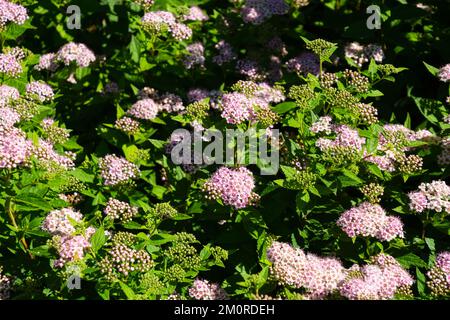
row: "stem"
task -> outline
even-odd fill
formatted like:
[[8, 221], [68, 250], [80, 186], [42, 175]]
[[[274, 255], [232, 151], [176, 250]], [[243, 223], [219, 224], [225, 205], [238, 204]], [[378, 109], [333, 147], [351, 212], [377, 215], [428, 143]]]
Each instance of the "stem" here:
[[425, 238], [426, 228], [429, 223], [429, 212], [427, 212], [426, 215], [426, 217], [424, 221], [422, 221], [423, 225], [422, 232], [422, 239], [424, 240]]
[[322, 78], [322, 70], [323, 66], [322, 68], [323, 61], [321, 57], [320, 57], [319, 61], [320, 59], [320, 65], [319, 78]]

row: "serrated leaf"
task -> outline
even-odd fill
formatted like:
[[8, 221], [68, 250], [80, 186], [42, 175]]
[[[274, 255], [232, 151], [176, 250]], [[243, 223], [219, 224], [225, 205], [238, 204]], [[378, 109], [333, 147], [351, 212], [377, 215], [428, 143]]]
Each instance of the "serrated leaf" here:
[[278, 114], [282, 114], [287, 112], [297, 107], [296, 103], [292, 102], [284, 102], [279, 104], [274, 107], [273, 106], [273, 111], [277, 112]]
[[427, 263], [424, 261], [418, 256], [412, 253], [408, 253], [408, 254], [398, 257], [397, 260], [401, 265], [408, 269], [409, 268], [412, 266], [419, 267], [427, 267]]
[[433, 76], [437, 76], [439, 72], [439, 69], [423, 61], [423, 63], [427, 69]]
[[107, 239], [105, 235], [105, 232], [102, 226], [96, 230], [96, 231], [92, 236], [90, 240], [91, 244], [91, 247], [94, 252], [96, 252], [106, 243]]

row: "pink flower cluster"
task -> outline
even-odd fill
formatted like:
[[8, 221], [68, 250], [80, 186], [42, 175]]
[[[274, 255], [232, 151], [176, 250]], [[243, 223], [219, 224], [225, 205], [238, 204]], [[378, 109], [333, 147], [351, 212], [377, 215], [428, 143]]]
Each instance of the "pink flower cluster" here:
[[115, 124], [115, 128], [116, 128], [128, 134], [134, 134], [138, 132], [139, 132], [140, 124], [139, 122], [129, 117], [126, 117], [126, 116], [116, 120]]
[[446, 82], [450, 82], [450, 64], [446, 64], [446, 65], [440, 68], [438, 73], [438, 77], [440, 81]]
[[315, 123], [313, 123], [309, 130], [315, 134], [323, 132], [328, 135], [331, 134], [332, 130], [332, 118], [329, 116], [322, 116], [324, 117], [320, 117]]
[[286, 243], [274, 242], [267, 251], [267, 257], [271, 264], [271, 274], [277, 279], [280, 284], [306, 290], [306, 297], [312, 299], [322, 299], [331, 294], [338, 293], [342, 296], [351, 300], [364, 299], [391, 299], [400, 288], [410, 287], [414, 281], [407, 271], [403, 269], [393, 257], [385, 254], [380, 254], [372, 258], [370, 264], [361, 267], [356, 264], [348, 269], [344, 268], [338, 259], [329, 257], [319, 257], [313, 254], [307, 253]]
[[269, 108], [270, 103], [278, 103], [285, 100], [285, 97], [282, 91], [272, 87], [266, 83], [256, 83], [252, 81], [240, 81], [235, 84], [235, 92], [225, 94], [220, 98], [220, 102], [219, 104], [222, 111], [221, 115], [229, 124], [239, 124], [245, 121], [254, 121], [256, 118], [257, 108], [265, 109]]
[[289, 72], [294, 72], [305, 75], [309, 74], [318, 75], [320, 71], [320, 66], [318, 57], [313, 53], [309, 52], [305, 52], [296, 57], [291, 59], [287, 61], [286, 66]]
[[336, 138], [333, 140], [325, 138], [319, 138], [316, 142], [316, 146], [322, 151], [324, 151], [338, 147], [342, 147], [350, 149], [357, 151], [361, 151], [362, 147], [365, 142], [365, 138], [360, 137], [357, 130], [351, 128], [346, 125], [332, 125], [331, 130], [336, 134]]
[[391, 256], [384, 254], [380, 254], [372, 258], [371, 263], [364, 266], [355, 265], [348, 270], [348, 277], [340, 285], [339, 291], [342, 296], [352, 300], [381, 300], [392, 299], [399, 289], [409, 287], [415, 282], [407, 271], [403, 269], [399, 263]]
[[283, 15], [287, 13], [289, 9], [289, 7], [284, 0], [246, 0], [244, 5], [241, 10], [241, 15], [245, 23], [251, 23], [255, 25], [259, 25], [274, 15]]
[[[39, 71], [46, 70], [53, 72], [57, 70], [59, 62], [69, 67], [72, 63], [81, 68], [87, 67], [96, 61], [96, 56], [86, 45], [81, 43], [69, 42], [60, 48], [57, 53], [48, 53], [41, 56], [38, 63], [34, 67], [34, 69]], [[71, 83], [76, 83], [76, 79], [72, 73], [67, 80]]]
[[394, 172], [396, 169], [396, 159], [398, 155], [410, 150], [412, 149], [406, 146], [404, 142], [411, 142], [421, 140], [426, 141], [430, 140], [432, 141], [437, 138], [429, 130], [420, 130], [416, 132], [399, 124], [388, 124], [383, 126], [383, 132], [379, 134], [379, 142], [377, 148], [377, 150], [383, 153], [382, 155], [364, 153], [364, 160], [375, 164], [382, 170], [390, 172]]
[[21, 61], [20, 57], [16, 56], [13, 52], [10, 52], [6, 53], [0, 54], [0, 73], [3, 73], [10, 77], [16, 78], [17, 77], [21, 74], [23, 70], [22, 68]]
[[438, 212], [443, 212], [450, 213], [450, 187], [444, 182], [446, 181], [437, 180], [430, 183], [424, 183], [420, 184], [418, 192], [417, 190], [408, 194], [410, 201], [410, 210], [420, 213], [426, 210], [430, 210]]
[[60, 268], [64, 266], [67, 262], [79, 260], [84, 257], [84, 250], [90, 247], [89, 240], [96, 230], [92, 227], [87, 228], [84, 235], [75, 235], [76, 227], [73, 223], [77, 224], [82, 222], [83, 217], [81, 213], [75, 211], [71, 208], [62, 208], [64, 209], [51, 211], [45, 219], [42, 225], [42, 229], [54, 236], [54, 244], [59, 254], [60, 258], [54, 262], [54, 266]]
[[50, 165], [55, 164], [63, 168], [68, 169], [72, 169], [75, 165], [74, 161], [76, 157], [75, 153], [67, 152], [63, 155], [58, 154], [54, 149], [54, 145], [50, 142], [46, 140], [39, 139], [39, 143], [37, 147], [36, 145], [33, 150], [33, 155], [37, 157], [41, 162], [42, 164], [46, 165]]
[[252, 172], [245, 167], [233, 168], [222, 167], [218, 169], [204, 185], [203, 189], [207, 193], [209, 198], [216, 199], [220, 198], [225, 205], [229, 205], [237, 209], [240, 209], [252, 204], [258, 197], [253, 191], [255, 184]]
[[66, 44], [62, 47], [59, 50], [56, 54], [56, 59], [62, 63], [67, 66], [74, 62], [78, 67], [87, 67], [96, 60], [95, 54], [84, 44], [71, 42]]
[[24, 132], [17, 128], [10, 128], [5, 132], [0, 132], [0, 168], [13, 169], [21, 165], [27, 165], [31, 156], [33, 152], [33, 145], [31, 141], [27, 139]]
[[81, 235], [76, 235], [74, 236], [63, 236], [59, 238], [56, 245], [59, 256], [59, 259], [54, 262], [55, 267], [61, 268], [67, 263], [73, 261], [77, 261], [83, 259], [85, 249], [92, 247], [90, 243], [85, 236]]
[[210, 281], [204, 280], [196, 279], [193, 284], [189, 290], [189, 294], [193, 299], [200, 300], [225, 300], [229, 299], [228, 295], [225, 290], [221, 288], [219, 284], [213, 283], [208, 282]]
[[105, 215], [106, 215], [112, 219], [118, 219], [122, 222], [128, 222], [132, 220], [132, 218], [138, 214], [138, 207], [132, 206], [130, 204], [118, 200], [111, 197], [108, 201], [104, 210]]
[[128, 110], [127, 114], [139, 119], [148, 120], [155, 119], [160, 109], [160, 106], [152, 99], [149, 98], [147, 99], [140, 100], [133, 104], [132, 107]]
[[351, 59], [354, 63], [360, 67], [365, 63], [369, 62], [373, 58], [376, 62], [381, 63], [384, 59], [385, 55], [382, 49], [379, 45], [372, 44], [366, 45], [362, 45], [357, 42], [352, 42], [345, 47], [345, 57]]
[[47, 232], [53, 235], [61, 235], [59, 236], [68, 235], [72, 235], [75, 231], [75, 227], [72, 223], [72, 221], [79, 223], [83, 220], [83, 216], [79, 211], [75, 211], [71, 208], [62, 208], [64, 209], [51, 211], [46, 217], [42, 225], [42, 229]]
[[160, 33], [166, 30], [169, 31], [173, 38], [179, 41], [188, 39], [192, 37], [192, 30], [186, 25], [182, 23], [177, 22], [175, 17], [172, 13], [165, 11], [156, 11], [154, 12], [148, 12], [142, 17], [141, 22], [144, 27], [151, 32], [156, 33]]
[[5, 0], [0, 0], [0, 29], [2, 29], [10, 22], [15, 23], [20, 25], [24, 24], [29, 17], [27, 13], [27, 9], [21, 5], [13, 3], [9, 1]]
[[250, 121], [255, 119], [256, 115], [254, 108], [254, 104], [252, 99], [241, 93], [227, 93], [229, 94], [224, 94], [221, 100], [222, 111], [221, 116], [226, 119], [227, 123], [233, 124], [237, 124], [241, 123], [245, 121]]
[[339, 260], [331, 257], [319, 257], [313, 254], [308, 254], [298, 248], [294, 248], [287, 243], [273, 242], [267, 252], [267, 258], [272, 263], [271, 272], [280, 284], [291, 286], [297, 288], [306, 288], [309, 298], [316, 299], [321, 299], [337, 290], [340, 282], [344, 280], [346, 275], [344, 268]]
[[285, 96], [284, 96], [283, 92], [278, 89], [271, 87], [268, 83], [263, 82], [256, 84], [256, 89], [251, 94], [252, 99], [254, 103], [260, 107], [264, 108], [268, 108], [270, 103], [279, 103], [285, 100]]
[[2, 300], [6, 300], [10, 298], [10, 292], [12, 285], [11, 283], [11, 279], [5, 275], [4, 275], [1, 273], [2, 269], [0, 266], [0, 301]]
[[448, 278], [449, 284], [450, 286], [450, 252], [441, 252], [436, 258], [436, 266], [438, 267], [446, 273], [449, 274]]
[[363, 202], [363, 203], [344, 212], [337, 221], [337, 225], [350, 237], [362, 236], [363, 237], [374, 237], [381, 241], [390, 241], [397, 237], [403, 237], [403, 225], [400, 219], [394, 216], [387, 216], [385, 210], [380, 205], [367, 202]]
[[210, 96], [210, 91], [206, 89], [200, 88], [193, 88], [189, 90], [187, 94], [187, 98], [189, 102], [193, 102], [200, 101]]
[[140, 92], [139, 96], [141, 100], [137, 101], [127, 112], [127, 114], [134, 117], [138, 119], [147, 120], [151, 120], [157, 117], [159, 112], [166, 112], [171, 113], [183, 111], [185, 107], [181, 98], [177, 95], [170, 93], [159, 94], [154, 90], [149, 88], [145, 88]]
[[186, 56], [184, 60], [184, 64], [187, 69], [190, 69], [196, 66], [203, 66], [205, 61], [204, 52], [204, 47], [201, 42], [197, 42], [187, 46], [186, 50], [188, 51], [188, 55]]
[[441, 153], [437, 156], [437, 161], [439, 165], [443, 166], [450, 165], [450, 137], [447, 137], [442, 139], [440, 144], [441, 144], [442, 149]]
[[32, 98], [34, 98], [38, 101], [42, 103], [45, 102], [50, 101], [53, 99], [54, 95], [53, 89], [47, 84], [43, 82], [39, 81], [35, 81], [28, 83], [26, 86], [26, 94]]
[[101, 176], [104, 180], [104, 184], [107, 185], [112, 186], [127, 182], [138, 177], [140, 173], [138, 167], [134, 164], [128, 161], [124, 158], [113, 155], [107, 155], [99, 160], [99, 165], [101, 172]]
[[205, 21], [209, 19], [209, 18], [203, 11], [200, 7], [196, 6], [192, 6], [191, 8], [190, 6], [188, 13], [184, 15], [183, 16], [183, 20], [198, 21]]
[[237, 61], [236, 65], [236, 69], [238, 73], [244, 76], [250, 80], [257, 80], [263, 78], [260, 68], [257, 62], [253, 60], [246, 59], [242, 59]]
[[8, 107], [0, 107], [0, 135], [5, 134], [13, 129], [14, 125], [20, 121], [20, 116], [17, 112], [12, 109]]
[[170, 113], [178, 112], [182, 111], [186, 108], [183, 104], [183, 100], [177, 95], [170, 93], [165, 93], [161, 95], [157, 95], [155, 99], [159, 106], [160, 111], [164, 111]]
[[39, 71], [46, 70], [54, 72], [58, 67], [56, 54], [54, 53], [49, 53], [41, 56], [38, 63], [34, 67], [34, 69]]

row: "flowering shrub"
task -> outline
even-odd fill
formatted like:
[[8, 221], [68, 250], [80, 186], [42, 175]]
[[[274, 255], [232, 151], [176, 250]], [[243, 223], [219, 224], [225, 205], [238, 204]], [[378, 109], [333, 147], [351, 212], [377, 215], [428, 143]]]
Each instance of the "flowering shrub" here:
[[[366, 28], [360, 12], [366, 1], [241, 0], [217, 1], [142, 0], [83, 2], [80, 29], [69, 27], [65, 13], [70, 1], [0, 0], [0, 299], [160, 299], [164, 300], [287, 299], [442, 299], [450, 297], [450, 186], [448, 181], [450, 157], [450, 54], [446, 12], [450, 9], [445, 1], [397, 2], [390, 7], [378, 0], [382, 13], [382, 34]], [[253, 160], [253, 141], [264, 142], [267, 156]], [[237, 139], [222, 141], [230, 133], [247, 132], [249, 141]], [[187, 162], [176, 161], [188, 146]], [[232, 149], [241, 144], [250, 146], [242, 152]], [[73, 289], [74, 276], [82, 285]], [[199, 141], [205, 153], [196, 152]]]

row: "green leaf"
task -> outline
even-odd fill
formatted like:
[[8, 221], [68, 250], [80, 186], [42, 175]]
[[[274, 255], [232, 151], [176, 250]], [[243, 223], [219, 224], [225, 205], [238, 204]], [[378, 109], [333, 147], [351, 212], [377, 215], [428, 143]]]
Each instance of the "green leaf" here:
[[135, 296], [135, 294], [133, 290], [127, 285], [124, 282], [120, 281], [119, 283], [121, 287], [122, 290], [128, 299], [133, 300], [134, 300]]
[[384, 96], [384, 95], [381, 91], [377, 90], [372, 90], [368, 91], [365, 95], [367, 97], [375, 97]]
[[105, 235], [105, 232], [102, 226], [96, 230], [96, 231], [92, 236], [90, 242], [91, 240], [91, 247], [94, 252], [96, 252], [106, 243], [107, 239]]
[[6, 39], [10, 40], [14, 40], [16, 39], [23, 34], [26, 30], [31, 29], [36, 29], [36, 27], [32, 26], [29, 20], [27, 20], [24, 24], [20, 25], [13, 23], [8, 24], [5, 31], [1, 32], [3, 37]]
[[433, 254], [435, 251], [435, 243], [434, 239], [430, 238], [425, 238], [425, 241], [428, 247]]
[[366, 165], [369, 171], [376, 176], [382, 179], [384, 179], [384, 178], [383, 174], [381, 170], [377, 165], [370, 163], [366, 163]]
[[440, 101], [432, 99], [409, 96], [413, 99], [422, 115], [431, 123], [435, 125], [439, 125], [439, 120], [437, 116], [438, 112], [441, 112], [445, 109], [444, 105]]
[[95, 176], [87, 173], [84, 171], [78, 168], [74, 170], [72, 170], [68, 173], [82, 182], [86, 182], [90, 183], [94, 181]]
[[417, 287], [418, 291], [421, 296], [425, 295], [426, 282], [426, 278], [424, 274], [420, 271], [418, 267], [416, 267], [416, 271]]
[[406, 268], [410, 268], [412, 266], [418, 267], [422, 267], [426, 268], [427, 267], [427, 263], [424, 261], [418, 256], [412, 253], [409, 253], [407, 254], [397, 258], [398, 262], [404, 267]]
[[53, 208], [48, 202], [44, 200], [40, 197], [34, 194], [30, 193], [22, 193], [17, 195], [14, 199], [14, 201], [23, 204], [27, 205], [25, 206], [20, 206], [20, 210], [27, 211], [42, 210], [46, 212], [53, 210]]
[[368, 68], [369, 73], [373, 74], [372, 75], [376, 74], [378, 67], [377, 69], [377, 65], [374, 59], [372, 57]]
[[133, 35], [131, 39], [131, 41], [129, 45], [129, 50], [131, 54], [131, 57], [134, 62], [138, 63], [140, 58], [141, 44], [139, 40]]
[[170, 219], [178, 221], [179, 220], [188, 220], [193, 218], [192, 216], [184, 214], [178, 214], [173, 217]]
[[357, 175], [350, 171], [346, 169], [343, 169], [342, 172], [345, 175], [343, 176], [339, 176], [338, 178], [340, 181], [343, 187], [352, 186], [357, 186], [363, 183], [364, 181], [357, 176]]
[[29, 249], [30, 253], [34, 255], [34, 256], [50, 258], [51, 257], [51, 253], [49, 252], [50, 248], [48, 245], [43, 245], [41, 246]]

